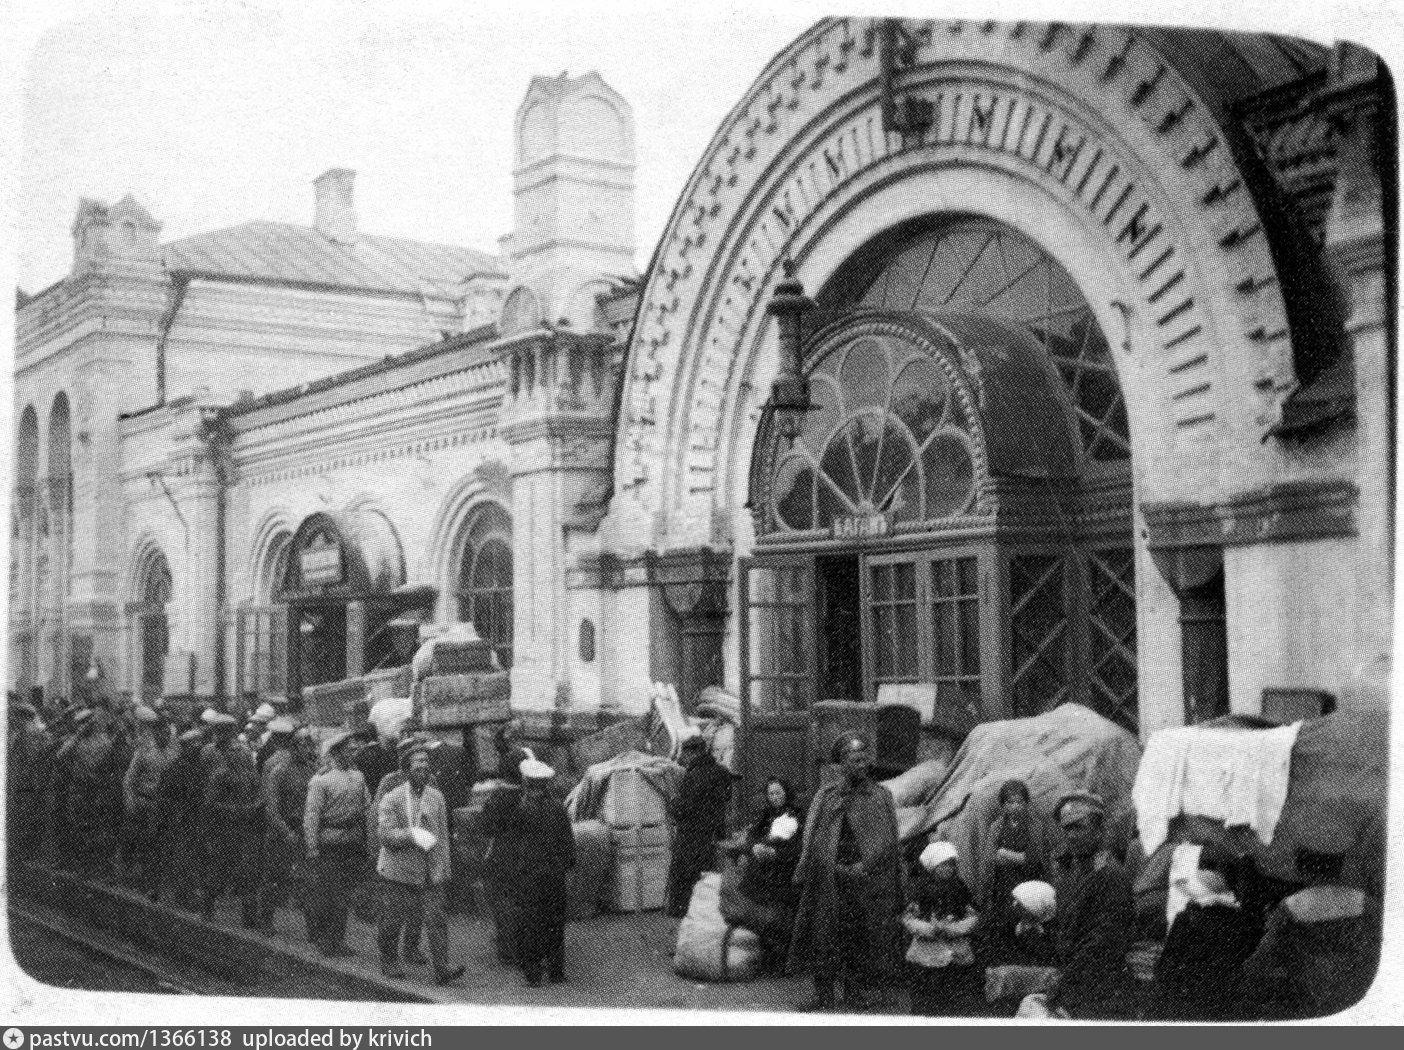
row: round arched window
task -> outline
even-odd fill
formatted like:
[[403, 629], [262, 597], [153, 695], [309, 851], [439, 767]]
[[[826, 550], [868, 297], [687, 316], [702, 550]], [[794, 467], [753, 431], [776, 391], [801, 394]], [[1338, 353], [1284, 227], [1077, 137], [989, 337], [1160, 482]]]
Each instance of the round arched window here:
[[904, 229], [877, 240], [842, 268], [820, 298], [826, 309], [861, 307], [900, 312], [915, 311], [985, 315], [1022, 326], [1041, 344], [1063, 380], [1076, 415], [1076, 426], [1085, 461], [1104, 463], [1129, 460], [1130, 451], [1126, 410], [1110, 349], [1090, 307], [1069, 274], [1035, 242], [1001, 223], [975, 216], [954, 216]]
[[513, 627], [513, 567], [511, 521], [506, 511], [496, 504], [486, 504], [474, 512], [467, 525], [460, 558], [456, 589], [459, 621], [472, 623], [479, 636], [492, 643], [504, 668], [512, 665]]
[[829, 529], [838, 518], [889, 513], [895, 522], [939, 520], [969, 511], [977, 490], [968, 419], [943, 370], [929, 355], [908, 342], [866, 333], [832, 351], [812, 366], [811, 399], [814, 405], [792, 447], [778, 457], [773, 488], [773, 523], [781, 530]]

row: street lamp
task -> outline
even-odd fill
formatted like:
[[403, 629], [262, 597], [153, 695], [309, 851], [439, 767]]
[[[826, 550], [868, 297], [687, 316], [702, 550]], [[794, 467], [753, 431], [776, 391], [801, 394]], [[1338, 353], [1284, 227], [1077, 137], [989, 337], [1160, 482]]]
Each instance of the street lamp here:
[[780, 357], [779, 371], [773, 382], [768, 406], [774, 414], [781, 435], [792, 443], [799, 435], [805, 414], [811, 409], [810, 385], [802, 370], [801, 347], [801, 324], [804, 313], [815, 305], [805, 294], [802, 283], [794, 277], [795, 267], [792, 261], [786, 259], [783, 264], [785, 278], [777, 287], [767, 307], [767, 313], [777, 318], [779, 329]]

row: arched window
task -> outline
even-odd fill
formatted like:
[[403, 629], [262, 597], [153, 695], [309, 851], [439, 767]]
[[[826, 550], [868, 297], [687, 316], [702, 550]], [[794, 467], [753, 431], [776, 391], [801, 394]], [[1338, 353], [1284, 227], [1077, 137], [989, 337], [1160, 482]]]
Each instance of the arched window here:
[[504, 667], [512, 666], [513, 620], [513, 566], [511, 522], [509, 515], [500, 505], [490, 503], [478, 508], [471, 516], [465, 527], [456, 586], [458, 620], [473, 624], [479, 636], [492, 643]]
[[1037, 714], [1069, 699], [1089, 705], [1132, 729], [1137, 725], [1136, 633], [1130, 453], [1126, 411], [1111, 352], [1087, 300], [1056, 260], [1022, 233], [985, 217], [936, 215], [877, 236], [842, 265], [816, 296], [818, 308], [806, 323], [802, 351], [811, 404], [795, 436], [763, 415], [752, 462], [750, 506], [756, 514], [756, 545], [742, 566], [742, 683], [753, 729], [771, 717], [778, 733], [799, 710], [818, 700], [899, 701], [931, 710], [928, 719], [958, 736], [984, 717]]
[[877, 336], [864, 336], [824, 356], [811, 373], [811, 398], [816, 407], [806, 418], [800, 436], [777, 465], [774, 501], [775, 525], [788, 530], [829, 529], [838, 517], [889, 512], [897, 522], [944, 519], [968, 510], [976, 492], [969, 421], [940, 367], [926, 354], [910, 344]]
[[1085, 458], [1097, 463], [1127, 460], [1130, 452], [1126, 411], [1111, 352], [1090, 308], [1069, 274], [1034, 242], [1006, 225], [975, 216], [957, 216], [881, 239], [846, 267], [838, 279], [846, 304], [885, 310], [942, 312], [990, 316], [1025, 327], [1044, 348], [1064, 381], [1076, 413], [1080, 442]]
[[141, 667], [140, 678], [141, 697], [148, 699], [162, 694], [165, 659], [169, 650], [169, 630], [166, 609], [172, 595], [172, 577], [166, 557], [158, 550], [153, 550], [144, 557], [142, 568], [138, 622]]

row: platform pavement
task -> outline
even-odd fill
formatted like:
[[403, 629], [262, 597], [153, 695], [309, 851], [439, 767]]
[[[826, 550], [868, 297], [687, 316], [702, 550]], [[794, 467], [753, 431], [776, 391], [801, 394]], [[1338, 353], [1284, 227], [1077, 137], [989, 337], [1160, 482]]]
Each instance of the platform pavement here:
[[[168, 938], [206, 946], [224, 967], [256, 966], [265, 974], [286, 972], [315, 998], [412, 1001], [480, 1006], [793, 1012], [810, 994], [810, 982], [800, 977], [765, 977], [746, 982], [702, 983], [675, 975], [670, 959], [678, 922], [657, 911], [621, 914], [604, 913], [566, 925], [566, 983], [531, 988], [517, 969], [499, 963], [494, 952], [490, 922], [473, 914], [450, 913], [450, 961], [467, 967], [464, 976], [447, 988], [435, 984], [430, 966], [406, 966], [407, 981], [386, 980], [380, 973], [375, 927], [350, 917], [346, 940], [355, 955], [328, 960], [306, 941], [301, 913], [289, 907], [277, 910], [272, 938], [241, 929], [238, 901], [228, 896], [217, 904], [211, 925], [190, 912], [149, 902], [129, 888], [109, 881], [87, 881], [35, 865], [28, 866], [31, 892], [38, 888], [49, 902], [109, 928], [139, 927], [128, 932], [138, 941], [149, 939], [156, 928], [169, 931]], [[904, 1013], [905, 994], [893, 991], [881, 1013]]]

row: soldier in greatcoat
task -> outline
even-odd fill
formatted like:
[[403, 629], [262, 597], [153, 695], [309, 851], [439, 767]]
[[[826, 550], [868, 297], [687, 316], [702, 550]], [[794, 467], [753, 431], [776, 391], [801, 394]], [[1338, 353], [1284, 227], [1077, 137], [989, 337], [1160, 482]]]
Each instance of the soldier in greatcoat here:
[[575, 864], [574, 838], [570, 821], [562, 803], [552, 794], [551, 785], [556, 771], [533, 757], [521, 762], [522, 795], [510, 822], [516, 860], [512, 891], [516, 899], [516, 958], [529, 986], [539, 986], [544, 972], [552, 983], [565, 982], [564, 949], [564, 930], [567, 908], [567, 873]]
[[217, 723], [215, 764], [206, 781], [203, 795], [204, 865], [202, 884], [202, 915], [208, 921], [212, 916], [215, 902], [231, 887], [240, 899], [243, 926], [257, 928], [257, 892], [261, 874], [264, 815], [262, 787], [252, 752], [236, 742], [227, 730], [237, 724], [231, 716], [223, 713]]

